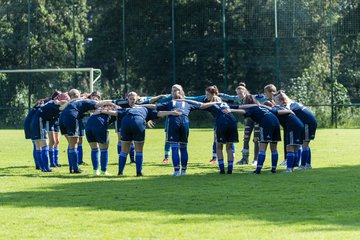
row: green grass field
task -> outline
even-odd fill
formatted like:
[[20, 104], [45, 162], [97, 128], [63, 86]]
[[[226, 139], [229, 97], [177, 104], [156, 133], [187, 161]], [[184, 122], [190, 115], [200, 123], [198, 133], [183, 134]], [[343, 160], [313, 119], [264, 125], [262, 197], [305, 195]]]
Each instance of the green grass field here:
[[[360, 129], [318, 129], [316, 140], [312, 144], [313, 170], [295, 172], [291, 174], [281, 173], [285, 168], [279, 168], [278, 174], [269, 174], [270, 157], [268, 152], [263, 174], [257, 176], [250, 174], [254, 168], [250, 166], [235, 166], [234, 175], [219, 175], [217, 166], [207, 164], [211, 156], [212, 134], [211, 129], [191, 129], [189, 143], [189, 164], [188, 175], [184, 177], [171, 177], [172, 166], [162, 164], [164, 133], [161, 129], [149, 129], [147, 133], [147, 140], [144, 153], [144, 178], [135, 178], [135, 165], [126, 164], [125, 177], [98, 177], [92, 176], [91, 166], [82, 167], [88, 174], [78, 175], [69, 175], [67, 167], [57, 168], [54, 173], [42, 173], [34, 169], [31, 142], [24, 140], [22, 130], [0, 130], [0, 239], [183, 239], [360, 239], [360, 197], [359, 186], [360, 182], [359, 147]], [[115, 175], [117, 171], [116, 139], [115, 132], [111, 135], [109, 172]], [[62, 138], [60, 162], [65, 164], [65, 139]], [[85, 141], [84, 146], [84, 160], [90, 164], [89, 147]], [[237, 161], [240, 157], [241, 144], [237, 144]], [[284, 160], [281, 147], [279, 160]]]

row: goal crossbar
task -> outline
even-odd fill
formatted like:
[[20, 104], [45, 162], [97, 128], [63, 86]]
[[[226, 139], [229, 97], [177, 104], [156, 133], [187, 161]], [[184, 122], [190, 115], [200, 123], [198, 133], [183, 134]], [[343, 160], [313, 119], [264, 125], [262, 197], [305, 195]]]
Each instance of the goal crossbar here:
[[[57, 68], [53, 69], [26, 69], [6, 70], [0, 70], [0, 73], [28, 73], [47, 72], [89, 72], [90, 76], [90, 92], [92, 92], [94, 91], [93, 87], [95, 82], [101, 77], [101, 71], [100, 69], [90, 68]], [[94, 73], [97, 73], [98, 76], [94, 79]]]

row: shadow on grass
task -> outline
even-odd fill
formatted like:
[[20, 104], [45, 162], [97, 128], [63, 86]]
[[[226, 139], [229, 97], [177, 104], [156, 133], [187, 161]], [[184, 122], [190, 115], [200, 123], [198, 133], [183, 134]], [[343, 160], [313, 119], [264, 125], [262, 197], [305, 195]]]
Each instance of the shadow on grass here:
[[[192, 214], [221, 216], [225, 219], [251, 219], [270, 222], [278, 224], [306, 224], [326, 225], [333, 224], [332, 229], [347, 227], [351, 229], [358, 230], [360, 226], [360, 217], [359, 204], [360, 194], [358, 186], [360, 166], [343, 166], [335, 168], [314, 169], [310, 171], [301, 171], [290, 174], [283, 173], [275, 174], [264, 174], [256, 176], [246, 173], [238, 173], [231, 175], [220, 175], [216, 172], [191, 175], [183, 177], [159, 176], [152, 176], [140, 178], [128, 177], [121, 178], [117, 177], [101, 178], [86, 176], [81, 176], [78, 182], [67, 183], [44, 186], [47, 191], [40, 188], [35, 191], [0, 193], [0, 205], [4, 206], [25, 207], [44, 207], [48, 208], [69, 207], [100, 210], [127, 211], [160, 212], [166, 214]], [[66, 175], [52, 176], [45, 177], [75, 178], [78, 176]], [[29, 173], [21, 176], [32, 177]]]

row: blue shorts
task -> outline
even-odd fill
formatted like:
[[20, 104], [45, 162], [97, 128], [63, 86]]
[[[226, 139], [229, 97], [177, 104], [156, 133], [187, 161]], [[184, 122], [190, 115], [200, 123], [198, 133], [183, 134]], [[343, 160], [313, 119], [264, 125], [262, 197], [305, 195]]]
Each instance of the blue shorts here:
[[127, 142], [133, 141], [138, 142], [144, 142], [145, 140], [145, 135], [146, 123], [145, 121], [142, 117], [138, 116], [131, 115], [127, 115], [122, 119], [121, 128], [121, 140]]
[[220, 143], [224, 144], [229, 143], [238, 142], [238, 136], [237, 123], [235, 122], [233, 123], [227, 123], [219, 124], [215, 127], [216, 139], [217, 142]]
[[314, 140], [315, 139], [315, 135], [317, 127], [317, 125], [315, 124], [310, 124], [304, 123], [304, 127], [303, 140], [306, 141]]
[[36, 116], [34, 116], [31, 122], [31, 126], [30, 124], [31, 130], [31, 139], [34, 140], [44, 140], [48, 139], [47, 134], [49, 130], [49, 122], [44, 120], [40, 117]]
[[95, 142], [103, 144], [108, 144], [109, 142], [109, 133], [108, 129], [103, 128], [96, 126], [91, 126], [91, 127], [87, 125], [86, 130], [85, 128], [86, 137], [88, 142]]
[[55, 132], [59, 132], [60, 128], [59, 124], [59, 120], [57, 119], [55, 122], [51, 123], [50, 124], [49, 129], [50, 129], [49, 131]]
[[268, 124], [270, 125], [261, 126], [260, 124], [260, 133], [259, 142], [276, 142], [281, 141], [280, 129], [280, 125], [272, 124]]
[[169, 121], [166, 127], [166, 141], [170, 143], [188, 143], [189, 129], [189, 122], [179, 121], [177, 122], [173, 121]]
[[78, 120], [78, 119], [71, 116], [65, 115], [67, 116], [62, 116], [59, 120], [60, 130], [62, 135], [68, 134], [67, 135], [70, 137], [80, 137], [84, 135], [84, 126], [82, 122], [82, 120]]

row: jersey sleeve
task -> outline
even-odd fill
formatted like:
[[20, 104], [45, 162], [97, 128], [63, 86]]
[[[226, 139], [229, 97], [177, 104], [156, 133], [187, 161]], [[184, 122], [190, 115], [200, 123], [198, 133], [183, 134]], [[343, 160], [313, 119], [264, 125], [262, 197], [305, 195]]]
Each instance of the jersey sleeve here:
[[159, 111], [168, 111], [172, 109], [170, 107], [171, 103], [172, 102], [165, 102], [167, 103], [157, 104], [156, 106], [156, 110]]

